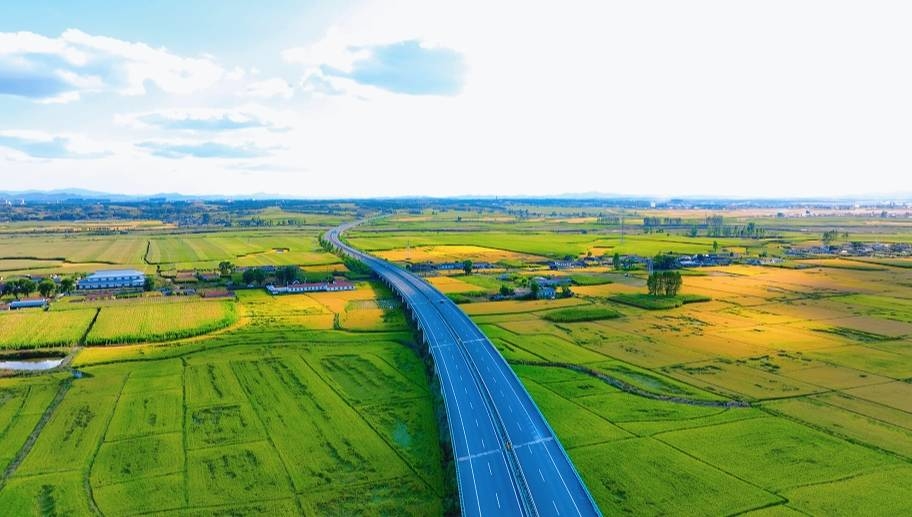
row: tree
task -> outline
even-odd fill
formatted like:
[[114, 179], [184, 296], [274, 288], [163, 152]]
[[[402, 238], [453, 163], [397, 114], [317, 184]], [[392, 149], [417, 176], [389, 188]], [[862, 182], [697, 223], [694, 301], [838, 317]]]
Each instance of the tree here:
[[653, 273], [648, 276], [647, 281], [647, 286], [648, 294], [654, 296], [657, 294], [658, 279], [657, 274]]
[[143, 289], [143, 290], [148, 292], [153, 290], [155, 287], [155, 282], [152, 276], [146, 276], [144, 280]]
[[719, 249], [719, 242], [714, 240], [712, 244], [712, 249], [714, 253], [717, 253]]
[[614, 270], [620, 270], [621, 268], [621, 261], [620, 254], [616, 252], [615, 252], [613, 256], [612, 262]]
[[44, 279], [38, 284], [37, 288], [38, 292], [43, 296], [41, 297], [48, 298], [54, 292], [56, 288], [56, 284], [52, 280], [48, 279]]
[[657, 254], [653, 259], [653, 268], [659, 270], [665, 270], [674, 269], [676, 266], [676, 256], [669, 254]]
[[502, 284], [499, 291], [500, 295], [505, 297], [513, 295], [515, 293], [514, 289], [513, 289], [508, 286], [504, 284]]
[[263, 285], [266, 279], [266, 272], [259, 268], [254, 269], [253, 279], [257, 285]]
[[6, 296], [15, 294], [15, 287], [12, 281], [3, 284], [0, 290], [0, 296]]
[[463, 271], [464, 271], [466, 275], [470, 275], [472, 273], [473, 267], [473, 262], [470, 260], [467, 260], [463, 261]]
[[538, 283], [534, 281], [530, 283], [530, 287], [531, 293], [532, 298], [537, 298], [540, 290], [540, 287]]
[[276, 272], [276, 282], [280, 284], [290, 284], [297, 280], [301, 277], [301, 271], [299, 266], [292, 265], [280, 267]]
[[17, 300], [20, 294], [24, 294], [26, 297], [36, 290], [36, 286], [35, 282], [29, 279], [20, 279], [15, 281], [16, 283], [15, 285]]
[[680, 272], [674, 271], [666, 271], [662, 273], [662, 285], [665, 297], [670, 297], [675, 296], [680, 285], [681, 281], [681, 277]]
[[242, 278], [244, 285], [248, 285], [252, 284], [255, 280], [255, 276], [254, 269], [247, 268], [249, 269], [244, 270], [242, 274]]
[[664, 296], [669, 297], [676, 296], [682, 284], [682, 274], [678, 271], [657, 271], [650, 274], [647, 280], [647, 286], [648, 294], [654, 296]]
[[822, 237], [823, 244], [828, 247], [836, 240], [840, 233], [836, 230], [830, 230], [823, 232]]
[[235, 268], [234, 264], [229, 261], [221, 261], [218, 266], [220, 273], [221, 277], [229, 277], [233, 272]]
[[692, 225], [689, 231], [689, 236], [692, 237], [697, 237], [698, 233], [698, 228], [696, 225]]
[[68, 294], [72, 292], [75, 286], [75, 279], [68, 277], [61, 279], [59, 287], [59, 292], [66, 294]]
[[568, 286], [565, 285], [561, 287], [561, 297], [564, 298], [568, 298], [573, 296], [573, 294], [571, 290]]

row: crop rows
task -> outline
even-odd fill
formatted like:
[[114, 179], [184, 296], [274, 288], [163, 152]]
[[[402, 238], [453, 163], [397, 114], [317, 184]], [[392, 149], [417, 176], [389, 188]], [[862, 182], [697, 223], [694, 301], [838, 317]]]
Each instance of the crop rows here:
[[162, 304], [141, 304], [125, 306], [115, 306], [102, 308], [95, 324], [87, 336], [86, 343], [98, 345], [108, 344], [174, 340], [206, 333], [225, 327], [237, 320], [236, 308], [233, 302], [200, 301], [202, 302]]

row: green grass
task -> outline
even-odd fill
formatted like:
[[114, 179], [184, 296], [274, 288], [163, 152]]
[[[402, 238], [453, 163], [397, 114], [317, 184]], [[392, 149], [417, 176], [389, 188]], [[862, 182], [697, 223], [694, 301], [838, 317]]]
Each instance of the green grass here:
[[0, 492], [0, 508], [8, 515], [24, 516], [28, 515], [45, 516], [65, 515], [72, 516], [93, 516], [88, 497], [84, 487], [83, 477], [77, 470], [64, 473], [48, 474], [10, 479]]
[[789, 399], [765, 404], [764, 407], [773, 411], [805, 422], [834, 434], [846, 437], [860, 443], [899, 454], [912, 459], [912, 430], [906, 429], [869, 417], [829, 405], [814, 399]]
[[836, 480], [855, 474], [897, 465], [900, 461], [892, 457], [839, 439], [801, 425], [777, 418], [759, 418], [717, 425], [709, 432], [705, 429], [690, 429], [657, 435], [659, 439], [707, 463], [766, 489], [777, 491], [799, 486]]
[[733, 514], [782, 501], [775, 495], [756, 487], [650, 438], [636, 438], [569, 450], [569, 454], [576, 464], [600, 508], [607, 515], [633, 514], [638, 515], [706, 515]]
[[570, 275], [571, 281], [576, 285], [584, 286], [601, 285], [613, 283], [611, 279], [602, 275], [580, 274]]
[[56, 376], [49, 376], [38, 380], [31, 380], [25, 381], [21, 379], [10, 380], [0, 383], [0, 472], [2, 472], [16, 455], [25, 442], [59, 389], [60, 379]]
[[788, 491], [784, 494], [789, 500], [789, 505], [813, 515], [907, 515], [912, 513], [912, 500], [909, 496], [912, 491], [912, 467], [905, 466], [897, 469], [888, 469], [834, 482], [798, 488]]
[[559, 323], [579, 322], [611, 319], [620, 317], [621, 313], [611, 308], [599, 306], [580, 306], [556, 310], [543, 313], [542, 317], [546, 320]]
[[618, 294], [609, 297], [609, 300], [619, 303], [649, 310], [664, 310], [676, 308], [688, 303], [694, 303], [710, 301], [710, 297], [692, 294], [671, 296], [654, 296], [646, 294]]
[[188, 461], [187, 483], [193, 488], [189, 493], [191, 506], [203, 506], [234, 503], [263, 499], [272, 499], [288, 495], [291, 491], [288, 475], [279, 456], [269, 442], [242, 443], [238, 446], [210, 448], [188, 452]]
[[[296, 328], [249, 326], [190, 345], [140, 347], [131, 361], [80, 367], [87, 377], [76, 379], [19, 468], [0, 491], [0, 505], [30, 514], [48, 508], [80, 515], [89, 513], [88, 486], [101, 513], [116, 515], [144, 512], [193, 515], [229, 511], [234, 515], [283, 514], [343, 508], [363, 511], [363, 494], [372, 494], [372, 507], [393, 513], [440, 514], [443, 508], [444, 476], [436, 420], [423, 365], [413, 351], [389, 339], [403, 336], [393, 333], [350, 334], [342, 331], [309, 332]], [[55, 392], [61, 374], [0, 381], [0, 460], [14, 456]]]

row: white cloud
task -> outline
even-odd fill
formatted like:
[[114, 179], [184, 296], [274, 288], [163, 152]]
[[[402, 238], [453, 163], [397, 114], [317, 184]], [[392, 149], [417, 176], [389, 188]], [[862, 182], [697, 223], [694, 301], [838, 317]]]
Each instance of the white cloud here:
[[[92, 170], [75, 170], [65, 159], [3, 168], [3, 181], [23, 187], [39, 186], [37, 178], [73, 178], [80, 186], [136, 192], [161, 190], [161, 184], [174, 184], [188, 192], [249, 193], [251, 172], [267, 186], [272, 179], [288, 194], [340, 195], [557, 193], [587, 191], [656, 195], [717, 194], [776, 195], [857, 193], [867, 191], [910, 191], [912, 95], [912, 71], [907, 64], [912, 34], [906, 27], [911, 8], [898, 2], [869, 5], [839, 1], [735, 3], [722, 0], [623, 2], [570, 0], [560, 5], [519, 1], [365, 0], [346, 10], [324, 33], [301, 36], [314, 45], [287, 44], [272, 51], [286, 63], [285, 73], [273, 62], [242, 63], [246, 74], [227, 72], [217, 85], [188, 98], [166, 100], [161, 111], [147, 104], [134, 109], [162, 117], [108, 128], [112, 116], [59, 118], [70, 131], [119, 139], [132, 150], [91, 162]], [[47, 101], [99, 89], [122, 92], [134, 83], [110, 74], [98, 56], [127, 51], [32, 35], [0, 40], [0, 81], [10, 70], [49, 80], [36, 99]], [[324, 65], [347, 74], [356, 71], [362, 49], [412, 40], [457, 51], [468, 65], [463, 90], [455, 97], [410, 97], [387, 92], [320, 69]], [[250, 126], [214, 133], [185, 127], [170, 131], [163, 126], [249, 126], [249, 120], [232, 116], [250, 81], [276, 85], [263, 92], [284, 92], [280, 78], [292, 79], [293, 100], [265, 96], [256, 103], [281, 107], [280, 118], [239, 110], [290, 129], [281, 133]], [[244, 167], [228, 167], [228, 159], [163, 159], [133, 148], [133, 142], [153, 142], [159, 155], [236, 155]], [[44, 61], [17, 49], [25, 47], [54, 56]], [[134, 54], [115, 62], [148, 62]], [[184, 68], [183, 58], [164, 68]], [[269, 157], [247, 158], [265, 149]], [[101, 77], [102, 86], [91, 83], [91, 75]], [[284, 168], [305, 171], [274, 173]]]
[[66, 133], [51, 133], [43, 131], [29, 130], [0, 130], [0, 147], [8, 153], [12, 152], [11, 157], [24, 156], [37, 159], [77, 159], [100, 158], [111, 154], [113, 147], [110, 143], [97, 141], [80, 134]]
[[0, 94], [16, 95], [46, 102], [66, 102], [77, 100], [81, 93], [110, 91], [125, 95], [140, 95], [146, 93], [146, 82], [151, 83], [166, 93], [177, 94], [191, 94], [210, 87], [226, 76], [225, 70], [210, 57], [187, 57], [174, 54], [163, 48], [154, 48], [144, 43], [130, 42], [108, 37], [91, 35], [76, 29], [68, 29], [58, 37], [52, 38], [28, 32], [0, 33]]
[[166, 109], [137, 113], [115, 115], [115, 123], [137, 129], [153, 129], [198, 132], [262, 131], [277, 132], [288, 131], [295, 121], [288, 113], [277, 111], [258, 105], [251, 104], [232, 108], [200, 108]]
[[258, 98], [272, 98], [276, 97], [290, 99], [294, 93], [294, 88], [286, 80], [278, 78], [265, 79], [267, 80], [258, 81], [248, 84], [244, 93], [246, 96]]

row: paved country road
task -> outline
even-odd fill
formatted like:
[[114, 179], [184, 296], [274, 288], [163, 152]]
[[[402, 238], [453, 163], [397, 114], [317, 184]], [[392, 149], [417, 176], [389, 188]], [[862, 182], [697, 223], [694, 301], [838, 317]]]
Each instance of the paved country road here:
[[366, 264], [400, 296], [422, 334], [425, 344], [429, 347], [440, 382], [455, 458], [461, 510], [465, 516], [498, 515], [587, 516], [601, 514], [553, 431], [515, 374], [491, 342], [460, 308], [442, 293], [419, 277], [385, 261], [362, 252], [342, 242], [341, 234], [362, 221], [342, 225], [327, 232], [323, 238], [341, 252]]

